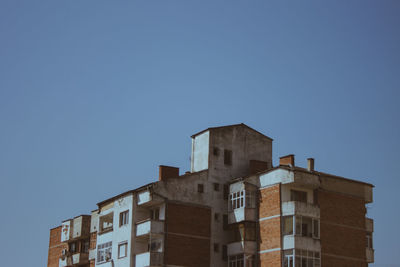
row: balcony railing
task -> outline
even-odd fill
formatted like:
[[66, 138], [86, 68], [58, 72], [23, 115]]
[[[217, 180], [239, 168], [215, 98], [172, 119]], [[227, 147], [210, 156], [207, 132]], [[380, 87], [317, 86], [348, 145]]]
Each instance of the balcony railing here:
[[233, 210], [229, 212], [228, 221], [229, 224], [231, 224], [244, 221], [256, 221], [257, 219], [257, 210], [254, 208], [250, 208], [242, 207]]
[[161, 266], [163, 261], [162, 258], [162, 253], [158, 252], [144, 252], [146, 253], [137, 254], [135, 260], [135, 266], [138, 267], [158, 266]]
[[239, 242], [235, 242], [228, 244], [227, 249], [227, 253], [228, 255], [245, 254], [256, 254], [257, 252], [257, 243], [254, 241], [237, 241]]
[[139, 192], [137, 195], [137, 205], [145, 207], [159, 204], [163, 202], [163, 199], [159, 196], [150, 192], [150, 190], [146, 190]]
[[289, 235], [287, 235], [283, 237], [283, 248], [284, 250], [289, 249], [303, 249], [315, 251], [320, 251], [321, 249], [320, 241], [319, 239], [315, 239], [311, 237], [299, 236]]
[[68, 256], [64, 256], [59, 259], [59, 267], [64, 267], [78, 265], [88, 263], [88, 259], [89, 255], [88, 253], [76, 253]]
[[373, 263], [374, 261], [374, 250], [370, 248], [366, 248], [366, 259], [368, 263]]
[[146, 237], [151, 234], [153, 235], [162, 234], [164, 231], [164, 223], [163, 221], [149, 220], [145, 220], [147, 221], [140, 222], [136, 224], [136, 236], [139, 237]]
[[299, 215], [311, 217], [315, 218], [319, 218], [320, 216], [320, 210], [319, 206], [314, 204], [302, 202], [294, 201], [291, 201], [287, 202], [283, 202], [282, 205], [282, 214], [283, 216], [294, 215]]

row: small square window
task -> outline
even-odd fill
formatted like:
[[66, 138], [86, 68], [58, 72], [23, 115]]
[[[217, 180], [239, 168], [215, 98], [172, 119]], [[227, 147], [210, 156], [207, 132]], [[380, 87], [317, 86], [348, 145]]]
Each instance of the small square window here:
[[219, 183], [215, 183], [213, 184], [214, 188], [214, 191], [219, 191], [220, 186]]
[[218, 147], [214, 147], [213, 150], [213, 155], [215, 156], [219, 156], [219, 148]]
[[123, 258], [127, 256], [127, 241], [124, 242], [119, 244], [118, 247], [118, 258]]
[[197, 190], [199, 193], [203, 193], [204, 191], [204, 185], [202, 184], [198, 184]]
[[214, 252], [218, 253], [219, 251], [219, 244], [218, 243], [214, 243]]

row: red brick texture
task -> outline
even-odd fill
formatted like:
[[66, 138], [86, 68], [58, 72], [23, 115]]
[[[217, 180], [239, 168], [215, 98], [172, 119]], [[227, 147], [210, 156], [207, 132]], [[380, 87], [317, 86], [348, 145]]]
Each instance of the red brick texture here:
[[[259, 247], [260, 251], [272, 249], [281, 248], [281, 217], [277, 217], [269, 219], [260, 221], [259, 226], [259, 238]], [[260, 190], [259, 219], [281, 214], [281, 189], [280, 184], [273, 186]], [[279, 267], [281, 266], [281, 251], [273, 251], [275, 252], [264, 253], [260, 254], [260, 267], [266, 266]]]
[[211, 224], [211, 209], [206, 207], [201, 207], [168, 202], [167, 206], [166, 215], [166, 236], [164, 260], [164, 264], [192, 267], [199, 267], [210, 266], [210, 246]]
[[320, 207], [320, 231], [322, 262], [323, 267], [344, 266], [354, 267], [361, 266], [367, 266], [366, 260], [365, 247], [366, 234], [365, 227], [365, 202], [361, 199], [327, 191], [318, 191], [318, 199]]
[[260, 254], [260, 267], [280, 267], [281, 265], [281, 251], [274, 251], [272, 252]]
[[58, 267], [59, 265], [59, 258], [60, 258], [62, 254], [62, 250], [67, 248], [65, 244], [61, 243], [61, 226], [60, 226], [50, 230], [49, 250], [48, 253], [48, 262], [47, 266], [50, 267]]

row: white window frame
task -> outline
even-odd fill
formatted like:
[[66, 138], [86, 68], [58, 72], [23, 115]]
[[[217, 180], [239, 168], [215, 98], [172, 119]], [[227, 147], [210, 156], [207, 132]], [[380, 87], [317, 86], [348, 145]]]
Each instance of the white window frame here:
[[[293, 215], [284, 217], [293, 217], [292, 224], [293, 222], [292, 229], [293, 234], [287, 234], [290, 235], [303, 236], [302, 233], [302, 227], [300, 227], [300, 232], [298, 233], [296, 228], [296, 224], [300, 219], [300, 225], [302, 225], [302, 221], [303, 217], [306, 217], [311, 219], [312, 220], [311, 229], [311, 237], [315, 239], [319, 239], [320, 237], [320, 219], [306, 216], [298, 215]], [[314, 232], [316, 223], [318, 226], [318, 232], [316, 233]], [[282, 232], [283, 230], [284, 225], [282, 223]], [[283, 223], [285, 219], [283, 219], [282, 222]]]
[[128, 224], [129, 222], [129, 210], [127, 210], [122, 212], [121, 211], [119, 218], [120, 221], [119, 224], [120, 227]]
[[236, 254], [238, 255], [233, 255], [229, 256], [229, 262], [228, 266], [231, 267], [244, 267], [244, 254]]
[[[127, 257], [128, 246], [128, 242], [126, 241], [124, 241], [118, 244], [118, 259], [119, 259]], [[121, 255], [122, 250], [120, 249], [123, 249], [123, 253], [125, 253]]]
[[[292, 250], [288, 250], [284, 251], [283, 256], [283, 267], [295, 267], [293, 266], [304, 267], [321, 267], [321, 253], [318, 251], [313, 251], [297, 249], [290, 249]], [[307, 259], [307, 264], [306, 265], [302, 265], [302, 259]], [[308, 262], [311, 258], [312, 262], [312, 264], [313, 265], [309, 266]], [[296, 262], [299, 261], [298, 263]]]
[[110, 241], [105, 243], [97, 245], [97, 263], [101, 263], [106, 262], [106, 255], [109, 254], [109, 258], [111, 259], [112, 255], [112, 241]]

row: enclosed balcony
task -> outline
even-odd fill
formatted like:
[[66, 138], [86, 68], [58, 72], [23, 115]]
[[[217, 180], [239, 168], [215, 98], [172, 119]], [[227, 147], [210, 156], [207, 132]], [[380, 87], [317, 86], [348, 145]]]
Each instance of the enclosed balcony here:
[[136, 225], [136, 237], [141, 238], [148, 238], [150, 234], [153, 235], [161, 235], [164, 231], [164, 221], [150, 220], [145, 220], [147, 221], [138, 222]]
[[291, 249], [303, 249], [307, 250], [320, 251], [321, 249], [320, 240], [305, 236], [300, 236], [288, 235], [283, 237], [283, 248], [284, 250]]
[[320, 216], [320, 209], [318, 205], [313, 204], [305, 202], [295, 201], [289, 201], [287, 202], [283, 202], [282, 205], [282, 214], [283, 216], [294, 215], [299, 215], [313, 217], [319, 218]]
[[[228, 222], [230, 224], [238, 223], [245, 221], [256, 221], [258, 212], [256, 208], [256, 191], [246, 190], [241, 190], [239, 191], [234, 191], [230, 193], [229, 209]], [[234, 185], [235, 186], [238, 187], [238, 183], [231, 186], [231, 190]], [[238, 190], [243, 188], [233, 188]], [[244, 185], [241, 186], [244, 187]]]
[[82, 216], [78, 216], [73, 219], [67, 220], [62, 223], [61, 240], [63, 242], [69, 242], [67, 241], [88, 237], [90, 232], [90, 215], [80, 215]]
[[158, 266], [162, 266], [163, 258], [163, 254], [160, 252], [144, 252], [146, 253], [137, 254], [135, 260], [135, 266], [138, 267], [143, 267]]
[[228, 256], [232, 255], [241, 254], [256, 254], [257, 250], [257, 245], [256, 241], [237, 241], [239, 242], [234, 242], [227, 245], [227, 252]]

